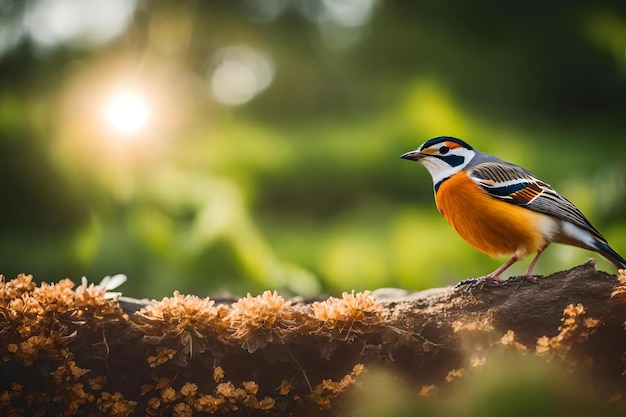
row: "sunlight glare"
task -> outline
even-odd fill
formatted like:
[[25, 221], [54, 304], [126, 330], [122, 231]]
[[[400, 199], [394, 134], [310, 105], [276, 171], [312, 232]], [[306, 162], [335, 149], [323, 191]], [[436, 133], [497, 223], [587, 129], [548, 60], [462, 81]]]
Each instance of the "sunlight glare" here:
[[118, 133], [127, 135], [140, 133], [147, 127], [151, 113], [145, 100], [140, 94], [133, 92], [121, 92], [112, 96], [108, 102], [105, 109], [105, 117], [107, 122], [112, 129]]
[[244, 104], [250, 101], [257, 95], [269, 87], [274, 77], [274, 65], [268, 56], [247, 46], [241, 45], [223, 47], [216, 53], [215, 60], [217, 65], [209, 71], [208, 80], [213, 97], [220, 103], [231, 106], [236, 106]]
[[88, 45], [97, 45], [107, 42], [122, 32], [132, 20], [137, 4], [136, 0], [40, 0], [32, 3], [30, 12], [27, 20], [28, 30], [32, 38], [38, 46], [51, 47], [61, 43], [76, 43]]

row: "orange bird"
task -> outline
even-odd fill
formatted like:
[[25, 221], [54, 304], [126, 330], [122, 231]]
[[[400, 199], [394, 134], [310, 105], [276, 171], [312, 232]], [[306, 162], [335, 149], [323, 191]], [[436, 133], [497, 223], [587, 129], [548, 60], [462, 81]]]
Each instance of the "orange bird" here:
[[476, 249], [493, 257], [507, 255], [512, 257], [496, 270], [481, 278], [481, 282], [501, 283], [500, 275], [514, 263], [532, 253], [537, 253], [523, 276], [533, 282], [532, 271], [543, 250], [552, 242], [571, 245], [597, 252], [615, 265], [619, 269], [626, 269], [626, 260], [610, 247], [607, 241], [601, 234], [572, 203], [526, 169], [477, 150], [458, 138], [442, 136], [428, 140], [417, 149], [403, 154], [401, 158], [419, 162], [428, 170], [433, 179], [436, 207], [461, 237]]

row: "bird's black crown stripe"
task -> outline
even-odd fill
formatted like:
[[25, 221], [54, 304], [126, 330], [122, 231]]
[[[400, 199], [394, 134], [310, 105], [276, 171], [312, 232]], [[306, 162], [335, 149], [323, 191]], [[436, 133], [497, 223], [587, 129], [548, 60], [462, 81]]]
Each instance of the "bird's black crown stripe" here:
[[453, 142], [469, 150], [470, 150], [474, 149], [468, 144], [462, 140], [454, 137], [448, 136], [440, 136], [427, 140], [422, 147], [424, 149], [429, 147], [433, 145], [448, 141], [449, 142]]

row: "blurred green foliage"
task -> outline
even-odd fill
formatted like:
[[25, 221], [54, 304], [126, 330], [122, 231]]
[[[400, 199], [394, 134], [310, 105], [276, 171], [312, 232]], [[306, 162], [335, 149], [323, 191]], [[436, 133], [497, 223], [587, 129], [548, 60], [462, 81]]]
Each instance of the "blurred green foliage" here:
[[[447, 284], [489, 272], [503, 260], [492, 260], [462, 242], [435, 209], [430, 178], [424, 169], [398, 157], [434, 135], [456, 135], [483, 150], [528, 167], [578, 205], [621, 254], [626, 253], [626, 170], [622, 157], [626, 148], [626, 10], [622, 3], [609, 1], [565, 2], [397, 2], [377, 0], [292, 0], [211, 2], [125, 1], [34, 0], [0, 3], [4, 37], [0, 45], [0, 118], [1, 272], [10, 277], [20, 272], [32, 272], [37, 280], [79, 279], [83, 275], [96, 282], [104, 275], [126, 273], [130, 281], [120, 290], [133, 297], [162, 297], [175, 290], [202, 295], [223, 291], [256, 293], [267, 288], [307, 295], [394, 286], [418, 289]], [[106, 99], [119, 87], [141, 90], [151, 115], [143, 131], [125, 136], [103, 121]], [[545, 274], [583, 262], [590, 252], [554, 245], [543, 257], [535, 271]], [[84, 4], [102, 8], [84, 17]], [[613, 272], [613, 266], [601, 260], [600, 266]], [[511, 272], [524, 271], [525, 262]]]
[[363, 417], [437, 416], [456, 417], [496, 417], [507, 416], [514, 417], [547, 416], [555, 417], [620, 416], [625, 412], [623, 401], [611, 404], [602, 400], [601, 387], [593, 384], [587, 375], [573, 375], [556, 364], [532, 357], [521, 357], [516, 354], [491, 357], [482, 368], [469, 369], [462, 378], [426, 391], [428, 396], [419, 396], [396, 377], [383, 370], [374, 370], [364, 380], [353, 396], [347, 415]]

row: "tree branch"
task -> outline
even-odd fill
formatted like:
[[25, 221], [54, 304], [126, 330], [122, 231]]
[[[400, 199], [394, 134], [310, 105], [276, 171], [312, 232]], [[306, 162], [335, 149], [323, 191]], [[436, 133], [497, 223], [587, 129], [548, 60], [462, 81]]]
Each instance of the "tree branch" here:
[[416, 392], [428, 393], [428, 387], [453, 386], [467, 368], [478, 369], [493, 352], [509, 351], [520, 355], [537, 355], [594, 378], [604, 398], [623, 395], [626, 387], [622, 373], [626, 366], [622, 360], [626, 345], [626, 279], [595, 270], [593, 262], [545, 277], [535, 284], [516, 278], [501, 286], [470, 289], [446, 287], [413, 293], [395, 289], [381, 289], [372, 293], [352, 294], [317, 302], [290, 302], [273, 293], [222, 302], [177, 294], [152, 304], [127, 298], [108, 300], [103, 290], [93, 286], [75, 288], [67, 279], [57, 284], [36, 286], [28, 275], [0, 284], [0, 414], [5, 415], [107, 414], [112, 416], [141, 415], [327, 415], [342, 404], [345, 394], [367, 369], [385, 368]]

